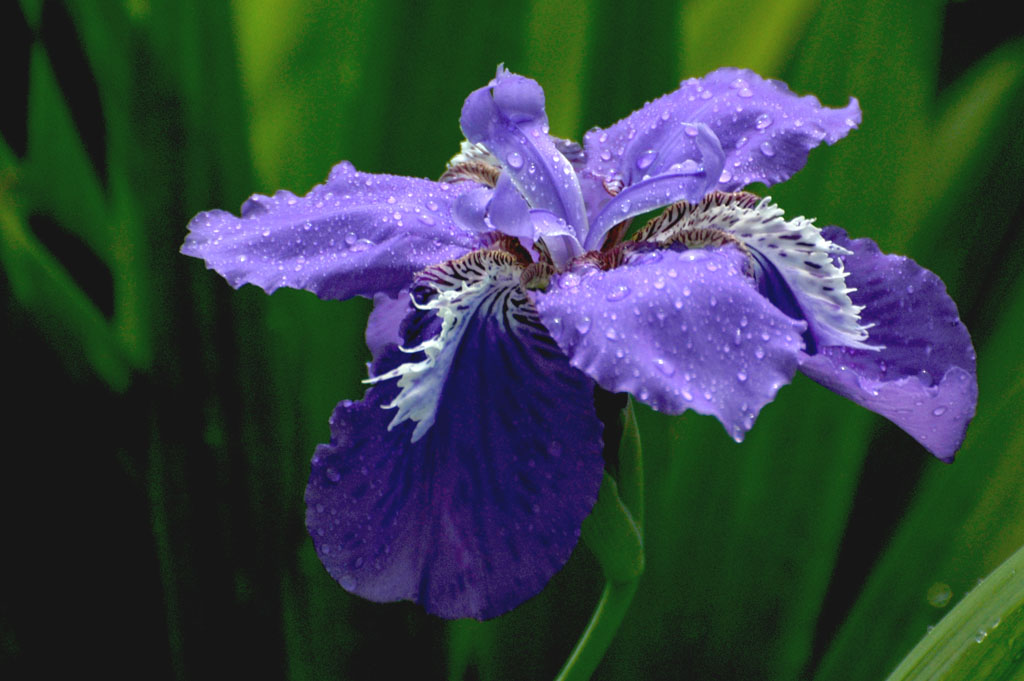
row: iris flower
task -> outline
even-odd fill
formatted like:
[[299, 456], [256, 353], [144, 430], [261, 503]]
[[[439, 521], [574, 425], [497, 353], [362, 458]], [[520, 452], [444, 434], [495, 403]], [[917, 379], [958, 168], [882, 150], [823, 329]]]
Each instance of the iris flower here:
[[[203, 259], [235, 288], [250, 282], [270, 293], [280, 287], [300, 288], [332, 301], [365, 295], [376, 302], [365, 334], [373, 357], [364, 400], [340, 402], [330, 418], [330, 442], [316, 447], [306, 496], [308, 528], [325, 568], [348, 591], [374, 601], [412, 600], [441, 617], [493, 618], [538, 593], [569, 557], [596, 498], [603, 474], [601, 422], [594, 411], [594, 389], [627, 394], [661, 412], [713, 414], [739, 442], [762, 409], [798, 369], [819, 383], [892, 421], [943, 460], [952, 460], [974, 411], [977, 393], [974, 350], [954, 304], [936, 276], [905, 257], [882, 254], [872, 241], [791, 217], [767, 199], [741, 191], [749, 183], [775, 184], [793, 175], [820, 142], [835, 143], [861, 122], [856, 99], [836, 110], [746, 70], [720, 69], [650, 103], [609, 128], [589, 130], [582, 146], [549, 135], [541, 86], [500, 66], [495, 78], [466, 99], [459, 122], [466, 139], [439, 181], [360, 172], [344, 161], [303, 198], [286, 191], [247, 199], [239, 217], [216, 209], [194, 217], [182, 253]], [[631, 219], [662, 208], [664, 212], [630, 231]]]

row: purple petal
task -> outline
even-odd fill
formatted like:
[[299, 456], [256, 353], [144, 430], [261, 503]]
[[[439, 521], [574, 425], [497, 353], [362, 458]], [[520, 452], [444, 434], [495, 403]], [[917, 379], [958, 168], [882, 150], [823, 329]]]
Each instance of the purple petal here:
[[548, 134], [543, 92], [536, 81], [499, 69], [498, 75], [487, 86], [471, 93], [465, 102], [460, 120], [463, 131], [470, 142], [482, 144], [503, 164], [503, 168], [532, 207], [549, 211], [581, 232], [586, 229], [587, 219], [577, 176], [571, 164], [559, 150], [566, 145]]
[[731, 246], [717, 250], [655, 251], [633, 256], [625, 265], [605, 272], [592, 269], [555, 276], [547, 293], [536, 295], [541, 317], [562, 349], [570, 356], [571, 363], [596, 380], [604, 389], [615, 392], [627, 391], [659, 411], [679, 414], [687, 409], [716, 416], [735, 439], [741, 440], [762, 407], [773, 399], [779, 387], [790, 381], [797, 367], [797, 353], [803, 346], [801, 336], [806, 324], [791, 319], [767, 302], [744, 271], [747, 263], [743, 254]]
[[234, 288], [250, 282], [270, 293], [280, 287], [307, 289], [326, 299], [343, 299], [358, 295], [370, 297], [379, 292], [394, 295], [410, 284], [414, 273], [430, 265], [463, 255], [478, 245], [478, 237], [453, 222], [450, 203], [473, 186], [470, 182], [451, 185], [421, 179], [356, 172], [350, 163], [344, 162], [333, 168], [326, 182], [313, 188], [304, 198], [282, 190], [271, 196], [255, 195], [243, 204], [240, 218], [219, 209], [198, 214], [192, 221], [181, 253], [205, 259], [208, 267], [222, 274]]
[[[412, 600], [441, 617], [489, 618], [504, 613], [539, 592], [570, 555], [578, 540], [581, 524], [595, 502], [603, 471], [601, 425], [593, 409], [593, 382], [572, 367], [530, 310], [523, 307], [479, 306], [476, 313], [459, 321], [466, 327], [446, 375], [432, 426], [414, 442], [414, 424], [409, 420], [393, 425], [394, 410], [383, 408], [398, 396], [400, 386], [391, 380], [370, 388], [363, 402], [339, 404], [331, 420], [331, 443], [317, 447], [307, 493], [307, 526], [326, 569], [346, 590], [374, 601]], [[391, 348], [375, 367], [380, 375], [407, 360], [419, 359]]]
[[532, 241], [534, 237], [534, 228], [530, 213], [530, 208], [526, 201], [515, 186], [508, 173], [503, 172], [500, 176], [487, 209], [487, 222], [491, 229], [508, 235], [526, 239]]
[[629, 185], [606, 204], [595, 217], [588, 233], [586, 247], [592, 250], [600, 248], [608, 231], [622, 221], [679, 201], [697, 202], [709, 192], [722, 172], [724, 156], [721, 146], [712, 132], [704, 124], [690, 127], [697, 131], [694, 140], [697, 161], [690, 159], [686, 162], [672, 166], [667, 172], [642, 179]]
[[842, 109], [824, 108], [814, 96], [797, 97], [783, 82], [764, 79], [749, 70], [722, 68], [702, 78], [683, 81], [679, 89], [654, 101], [607, 129], [595, 129], [587, 133], [584, 143], [589, 171], [600, 177], [623, 177], [629, 185], [646, 175], [654, 176], [666, 172], [672, 165], [696, 158], [693, 140], [686, 134], [696, 122], [706, 124], [714, 132], [726, 153], [726, 163], [717, 188], [731, 192], [755, 181], [770, 185], [787, 179], [805, 165], [808, 151], [824, 141], [831, 144], [843, 137], [860, 122], [860, 109], [854, 98]]
[[408, 291], [400, 291], [397, 297], [393, 298], [383, 294], [378, 294], [373, 297], [374, 307], [368, 318], [365, 334], [366, 343], [374, 359], [380, 358], [388, 347], [401, 345], [403, 341], [402, 328], [402, 323], [409, 315], [413, 309], [410, 296]]
[[977, 398], [976, 359], [970, 336], [940, 278], [904, 256], [882, 254], [871, 239], [850, 240], [841, 228], [829, 227], [823, 230], [824, 237], [854, 252], [840, 257], [849, 273], [846, 284], [856, 290], [849, 295], [855, 304], [866, 306], [861, 314], [863, 323], [870, 325], [868, 343], [885, 346], [880, 352], [824, 345], [816, 355], [802, 357], [801, 370], [823, 385], [894, 422], [939, 458], [950, 461], [962, 442], [968, 425], [974, 414]]

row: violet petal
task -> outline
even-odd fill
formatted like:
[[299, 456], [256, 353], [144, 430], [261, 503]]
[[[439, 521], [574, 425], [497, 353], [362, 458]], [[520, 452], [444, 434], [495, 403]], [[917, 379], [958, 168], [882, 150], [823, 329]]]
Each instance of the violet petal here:
[[531, 207], [549, 211], [581, 232], [586, 230], [587, 218], [577, 176], [571, 164], [559, 150], [565, 144], [548, 134], [543, 91], [535, 81], [501, 69], [494, 80], [486, 86], [471, 93], [465, 102], [460, 120], [463, 131], [470, 142], [482, 144], [496, 157]]
[[185, 254], [201, 258], [236, 288], [250, 282], [270, 293], [280, 287], [306, 289], [325, 299], [343, 299], [358, 295], [370, 297], [379, 292], [395, 295], [410, 284], [414, 273], [429, 265], [463, 255], [477, 246], [480, 238], [456, 225], [451, 215], [451, 202], [474, 185], [467, 183], [449, 185], [422, 179], [357, 172], [348, 162], [335, 165], [325, 183], [314, 187], [304, 198], [282, 190], [272, 196], [254, 195], [243, 204], [240, 218], [219, 209], [198, 214], [189, 224], [190, 231], [181, 250]]
[[841, 109], [826, 108], [813, 96], [798, 97], [782, 82], [763, 78], [749, 70], [721, 68], [700, 79], [692, 78], [681, 83], [679, 89], [653, 101], [607, 129], [596, 128], [587, 133], [584, 142], [587, 158], [587, 169], [599, 177], [619, 176], [631, 183], [647, 175], [654, 176], [668, 171], [669, 166], [694, 158], [692, 124], [704, 123], [714, 132], [726, 154], [726, 163], [716, 188], [731, 192], [753, 182], [773, 184], [789, 178], [805, 164], [808, 152], [823, 141], [832, 144], [858, 125], [862, 116], [855, 98]]
[[676, 414], [689, 409], [718, 417], [733, 438], [741, 440], [761, 409], [795, 373], [805, 324], [783, 314], [760, 295], [752, 279], [745, 274], [746, 257], [733, 246], [712, 250], [656, 250], [634, 257], [624, 265], [607, 271], [571, 271], [553, 278], [550, 290], [536, 296], [540, 316], [572, 363], [611, 392], [629, 392], [656, 410]]
[[877, 351], [831, 346], [820, 347], [817, 355], [801, 357], [801, 370], [815, 380], [864, 407], [881, 414], [910, 434], [937, 457], [950, 462], [963, 440], [968, 423], [974, 415], [977, 398], [976, 358], [970, 336], [940, 278], [904, 256], [882, 254], [872, 239], [850, 240], [843, 229], [829, 226], [822, 231], [825, 238], [853, 252], [839, 257], [850, 274], [846, 283], [855, 290], [849, 295], [855, 304], [863, 305], [862, 321], [870, 326], [868, 342], [885, 347]]

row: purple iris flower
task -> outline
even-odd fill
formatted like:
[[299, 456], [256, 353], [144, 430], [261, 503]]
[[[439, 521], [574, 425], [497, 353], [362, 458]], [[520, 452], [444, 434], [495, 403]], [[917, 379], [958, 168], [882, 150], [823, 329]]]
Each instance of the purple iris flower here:
[[[439, 181], [358, 172], [345, 161], [303, 198], [286, 191], [249, 198], [238, 217], [217, 209], [194, 217], [182, 253], [202, 258], [235, 287], [252, 282], [270, 293], [282, 286], [307, 289], [328, 300], [363, 295], [376, 301], [366, 332], [373, 359], [364, 400], [340, 402], [330, 419], [331, 443], [317, 446], [306, 496], [308, 528], [327, 571], [348, 591], [375, 601], [413, 600], [441, 617], [493, 618], [536, 594], [569, 558], [602, 480], [602, 425], [594, 411], [594, 390], [626, 392], [660, 412], [712, 414], [738, 442], [796, 370], [897, 424], [940, 458], [950, 461], [974, 412], [977, 395], [975, 357], [969, 336], [939, 278], [906, 258], [881, 253], [870, 239], [852, 240], [839, 228], [819, 229], [803, 217], [787, 219], [771, 201], [740, 191], [748, 183], [784, 181], [803, 166], [810, 148], [841, 139], [861, 121], [858, 103], [835, 110], [748, 71], [722, 68], [651, 103], [611, 127], [587, 132], [583, 147], [549, 135], [542, 88], [535, 81], [500, 69], [492, 82], [468, 96], [460, 120], [466, 140]], [[629, 234], [632, 218], [667, 206], [666, 210]]]

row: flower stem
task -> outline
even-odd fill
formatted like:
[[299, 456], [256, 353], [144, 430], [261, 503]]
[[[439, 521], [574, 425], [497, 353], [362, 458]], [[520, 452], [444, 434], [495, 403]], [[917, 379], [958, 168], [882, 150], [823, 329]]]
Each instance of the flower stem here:
[[593, 674], [615, 636], [636, 590], [638, 582], [634, 580], [629, 582], [607, 582], [600, 600], [588, 625], [555, 681], [586, 681]]
[[639, 578], [644, 569], [643, 520], [644, 511], [642, 447], [632, 403], [628, 402], [623, 415], [623, 432], [618, 451], [618, 482], [606, 473], [594, 511], [583, 524], [583, 537], [598, 558], [606, 577], [605, 587], [589, 623], [555, 681], [585, 681], [590, 679], [617, 633], [636, 591]]

